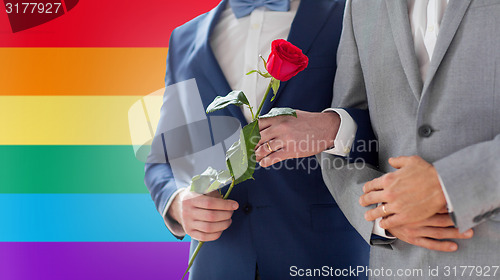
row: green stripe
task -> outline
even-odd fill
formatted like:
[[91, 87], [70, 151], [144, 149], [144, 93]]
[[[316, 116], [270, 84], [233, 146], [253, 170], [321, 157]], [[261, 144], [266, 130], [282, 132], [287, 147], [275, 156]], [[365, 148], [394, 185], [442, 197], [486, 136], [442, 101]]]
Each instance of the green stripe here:
[[0, 146], [0, 193], [147, 193], [147, 189], [144, 184], [144, 163], [135, 158], [132, 146]]

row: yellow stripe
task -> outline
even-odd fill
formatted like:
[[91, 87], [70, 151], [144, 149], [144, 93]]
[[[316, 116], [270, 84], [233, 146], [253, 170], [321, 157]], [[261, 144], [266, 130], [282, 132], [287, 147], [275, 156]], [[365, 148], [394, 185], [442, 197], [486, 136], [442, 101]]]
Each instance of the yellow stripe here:
[[152, 94], [144, 97], [136, 96], [0, 96], [0, 145], [139, 145], [143, 145], [150, 140], [153, 132], [149, 127], [156, 128], [159, 117], [159, 112], [162, 101], [163, 88]]
[[164, 86], [165, 64], [167, 52], [167, 48], [0, 48], [0, 95], [144, 95], [154, 91]]

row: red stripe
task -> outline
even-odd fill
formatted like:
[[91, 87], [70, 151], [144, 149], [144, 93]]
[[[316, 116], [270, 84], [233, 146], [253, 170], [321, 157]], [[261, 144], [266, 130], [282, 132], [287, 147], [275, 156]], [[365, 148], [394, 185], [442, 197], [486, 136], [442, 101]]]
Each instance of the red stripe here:
[[158, 0], [136, 1], [110, 0], [80, 0], [76, 6], [65, 14], [48, 22], [26, 30], [13, 33], [5, 10], [0, 7], [0, 47], [167, 47], [170, 34], [174, 28], [203, 13], [208, 11], [217, 5], [219, 1], [215, 0]]

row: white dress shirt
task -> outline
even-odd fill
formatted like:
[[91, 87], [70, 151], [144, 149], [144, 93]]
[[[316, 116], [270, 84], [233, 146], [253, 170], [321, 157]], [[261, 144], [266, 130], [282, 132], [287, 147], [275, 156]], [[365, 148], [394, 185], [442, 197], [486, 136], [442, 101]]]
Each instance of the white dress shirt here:
[[408, 9], [412, 34], [414, 42], [415, 51], [421, 74], [422, 81], [425, 81], [427, 70], [431, 61], [438, 35], [442, 18], [449, 0], [408, 0]]
[[[300, 2], [300, 0], [292, 0], [290, 4], [290, 10], [287, 12], [282, 12], [272, 11], [264, 7], [257, 8], [249, 15], [238, 19], [235, 17], [229, 4], [221, 15], [210, 39], [210, 44], [217, 60], [231, 88], [235, 90], [243, 90], [255, 112], [263, 97], [269, 83], [269, 79], [265, 79], [256, 74], [244, 75], [250, 71], [257, 69], [266, 72], [263, 62], [259, 57], [260, 54], [267, 60], [271, 50], [271, 42], [276, 39], [287, 39]], [[244, 114], [247, 121], [251, 121], [251, 115], [248, 108], [242, 108]]]

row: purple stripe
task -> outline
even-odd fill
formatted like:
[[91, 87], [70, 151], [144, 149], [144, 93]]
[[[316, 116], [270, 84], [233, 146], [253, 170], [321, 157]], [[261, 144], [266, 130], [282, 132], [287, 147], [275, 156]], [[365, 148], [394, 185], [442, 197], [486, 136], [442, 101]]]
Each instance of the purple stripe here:
[[47, 279], [54, 280], [101, 280], [118, 279], [122, 280], [163, 279], [180, 279], [188, 264], [189, 242], [88, 242], [76, 243], [72, 242], [28, 243], [12, 243], [0, 243], [0, 279], [17, 280]]

